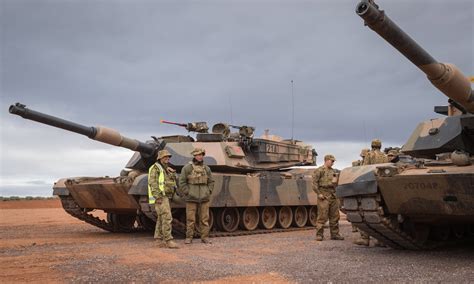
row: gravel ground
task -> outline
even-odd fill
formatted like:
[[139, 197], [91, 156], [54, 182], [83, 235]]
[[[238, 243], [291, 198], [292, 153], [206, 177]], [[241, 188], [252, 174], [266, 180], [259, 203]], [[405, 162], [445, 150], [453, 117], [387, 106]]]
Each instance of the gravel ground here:
[[373, 247], [357, 247], [350, 242], [357, 236], [351, 233], [349, 222], [343, 221], [341, 225], [341, 233], [347, 240], [315, 242], [314, 231], [305, 231], [234, 237], [215, 238], [210, 246], [195, 240], [192, 245], [185, 246], [182, 240], [177, 240], [181, 248], [177, 250], [158, 248], [149, 234], [115, 234], [104, 232], [70, 217], [58, 208], [42, 209], [0, 209], [0, 279], [1, 283], [18, 281], [51, 282], [184, 282], [201, 281], [224, 282], [350, 282], [474, 282], [474, 244], [466, 244], [434, 251], [415, 252]]

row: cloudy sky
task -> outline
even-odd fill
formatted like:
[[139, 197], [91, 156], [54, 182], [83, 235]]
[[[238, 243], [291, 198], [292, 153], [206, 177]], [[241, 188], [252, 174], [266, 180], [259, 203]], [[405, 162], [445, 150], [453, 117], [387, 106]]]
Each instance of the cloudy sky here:
[[[62, 177], [117, 175], [132, 154], [127, 149], [116, 149], [79, 136], [10, 115], [7, 110], [10, 103], [21, 102], [31, 108], [88, 125], [105, 125], [119, 130], [126, 135], [143, 141], [152, 135], [185, 134], [184, 130], [159, 123], [160, 119], [180, 121], [208, 121], [210, 125], [222, 121], [256, 126], [258, 136], [267, 128], [273, 133], [287, 138], [291, 136], [291, 80], [294, 80], [294, 137], [311, 143], [321, 155], [331, 152], [337, 156], [339, 169], [347, 166], [357, 158], [359, 151], [375, 137], [382, 139], [385, 146], [401, 146], [419, 122], [434, 117], [433, 106], [446, 104], [446, 98], [434, 88], [414, 66], [363, 24], [354, 11], [357, 0], [269, 1], [124, 1], [0, 0], [0, 90], [1, 94], [0, 109], [0, 195], [51, 195], [51, 183]], [[404, 1], [378, 0], [379, 4], [389, 16], [440, 61], [454, 63], [467, 75], [474, 75], [474, 2], [470, 0], [443, 1], [439, 0]]]

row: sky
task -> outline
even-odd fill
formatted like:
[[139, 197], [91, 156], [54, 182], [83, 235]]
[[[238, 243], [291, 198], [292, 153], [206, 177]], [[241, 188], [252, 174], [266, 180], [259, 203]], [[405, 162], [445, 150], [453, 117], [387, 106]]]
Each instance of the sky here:
[[[326, 153], [333, 153], [337, 159], [336, 168], [344, 168], [357, 159], [361, 148], [369, 146], [372, 138], [380, 138], [386, 146], [401, 146], [419, 122], [439, 116], [433, 112], [433, 106], [446, 104], [448, 99], [430, 85], [423, 74], [406, 59], [369, 29], [355, 13], [356, 0], [275, 1], [265, 0], [214, 1], [8, 0], [0, 1], [0, 196], [50, 196], [52, 184], [60, 178], [78, 176], [117, 176], [132, 154], [129, 150], [116, 148], [93, 141], [85, 137], [26, 120], [8, 113], [8, 106], [18, 101], [33, 109], [90, 126], [101, 125], [116, 129], [125, 135], [144, 141], [153, 135], [186, 134], [186, 130], [159, 123], [160, 119], [182, 122], [207, 121], [209, 125], [220, 122], [255, 126], [257, 137], [267, 128], [273, 134], [302, 140], [314, 146], [319, 154], [318, 164]], [[377, 2], [386, 14], [439, 61], [454, 63], [468, 76], [474, 76], [474, 2], [470, 0], [430, 0], [410, 1], [380, 0]], [[292, 105], [294, 105], [294, 127], [292, 131]]]

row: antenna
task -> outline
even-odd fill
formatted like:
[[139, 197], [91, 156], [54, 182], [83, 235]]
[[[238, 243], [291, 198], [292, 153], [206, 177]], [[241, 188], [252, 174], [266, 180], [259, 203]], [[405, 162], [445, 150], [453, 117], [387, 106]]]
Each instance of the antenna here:
[[232, 125], [233, 123], [233, 116], [232, 101], [232, 97], [229, 93], [229, 99], [230, 115], [230, 121]]
[[292, 103], [292, 113], [291, 130], [291, 139], [293, 143], [294, 137], [294, 92], [293, 90], [294, 82], [295, 81], [291, 80], [291, 87]]

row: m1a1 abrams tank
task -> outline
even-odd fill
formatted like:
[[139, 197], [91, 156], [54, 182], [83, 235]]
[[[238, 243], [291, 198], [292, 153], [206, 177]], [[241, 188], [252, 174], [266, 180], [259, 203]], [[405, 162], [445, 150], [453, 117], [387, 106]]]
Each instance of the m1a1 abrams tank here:
[[[184, 127], [189, 131], [197, 132], [196, 139], [190, 136], [178, 135], [161, 137], [145, 142], [125, 137], [116, 131], [105, 127], [88, 127], [35, 111], [19, 103], [10, 106], [10, 113], [32, 120], [87, 136], [91, 139], [136, 151], [119, 177], [87, 177], [63, 178], [56, 182], [53, 189], [53, 194], [59, 197], [66, 212], [75, 217], [93, 225], [112, 232], [128, 232], [145, 229], [152, 230], [156, 219], [155, 207], [148, 204], [147, 176], [148, 168], [155, 162], [157, 153], [160, 149], [167, 149], [172, 155], [170, 162], [178, 171], [192, 159], [191, 152], [194, 147], [206, 149], [205, 163], [212, 169], [215, 182], [215, 187], [211, 200], [210, 221], [212, 230], [211, 236], [265, 232], [310, 228], [316, 221], [316, 196], [311, 187], [311, 170], [289, 169], [294, 166], [315, 164], [316, 153], [312, 147], [299, 141], [277, 139], [273, 136], [267, 135], [262, 138], [253, 138], [254, 127], [238, 126], [239, 133], [231, 133], [229, 125], [221, 123], [214, 125], [210, 134], [206, 122], [176, 124]], [[179, 196], [174, 195], [172, 202], [175, 229], [180, 230], [184, 229], [185, 211], [185, 203]], [[104, 210], [107, 214], [107, 220], [99, 219], [90, 212], [94, 210]]]
[[384, 164], [347, 168], [341, 172], [337, 195], [343, 198], [348, 220], [371, 236], [393, 248], [416, 249], [426, 249], [449, 243], [472, 238], [474, 233], [474, 95], [469, 81], [454, 65], [439, 63], [396, 25], [388, 17], [373, 1], [362, 1], [356, 8], [357, 14], [363, 18], [366, 24], [392, 45], [427, 75], [432, 84], [451, 99], [448, 107], [435, 107], [435, 111], [446, 116], [420, 123], [402, 148], [402, 152], [415, 158], [411, 163]]

